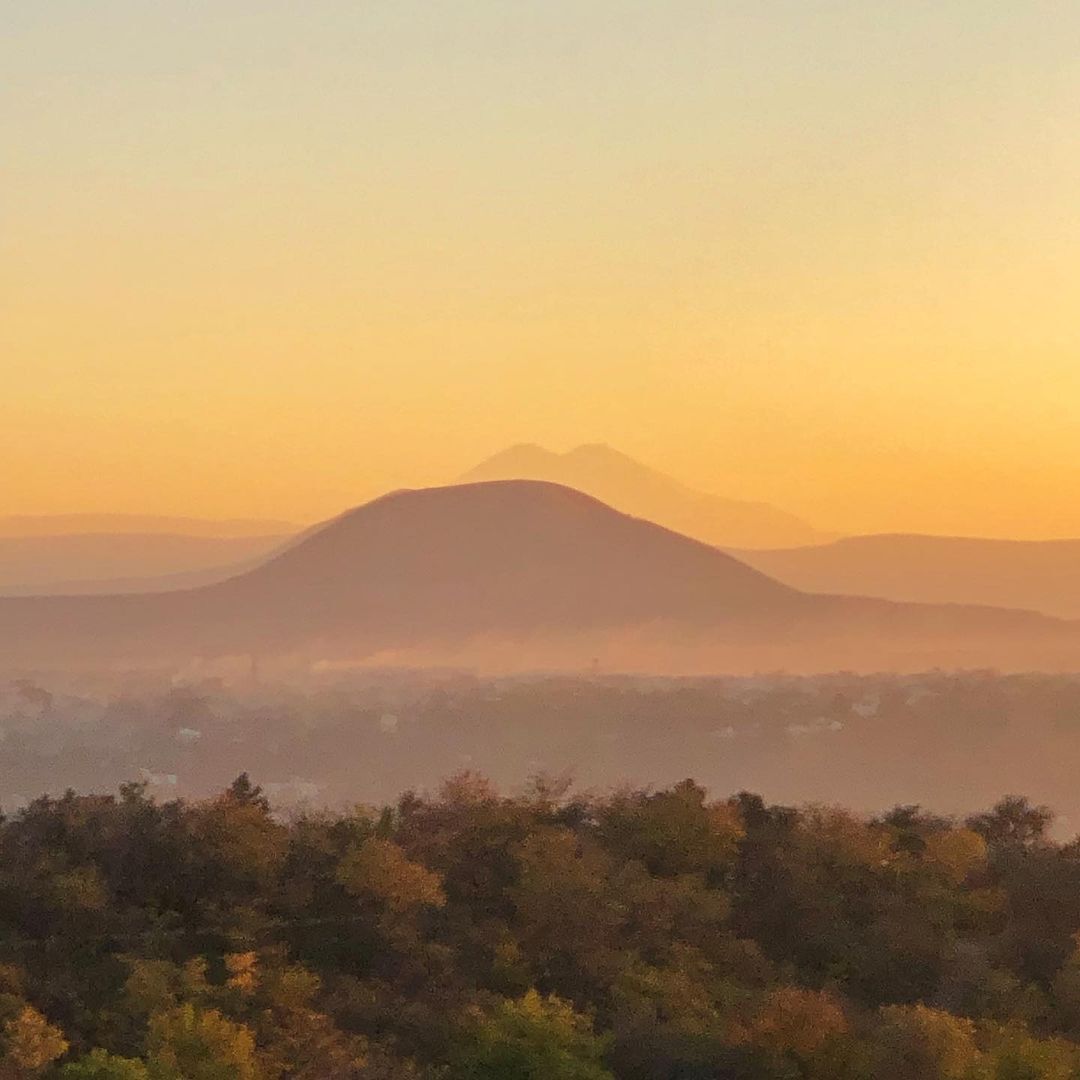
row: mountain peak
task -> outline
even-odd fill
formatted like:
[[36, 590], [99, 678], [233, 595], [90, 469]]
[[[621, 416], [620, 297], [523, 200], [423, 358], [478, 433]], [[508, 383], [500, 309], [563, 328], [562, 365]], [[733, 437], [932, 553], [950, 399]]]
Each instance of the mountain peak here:
[[822, 535], [797, 517], [766, 504], [726, 498], [687, 487], [671, 477], [657, 471], [605, 443], [586, 443], [560, 454], [534, 444], [519, 444], [492, 456], [459, 478], [461, 482], [519, 479], [545, 480], [578, 489], [624, 512], [653, 521], [698, 540], [720, 547], [762, 548], [793, 546], [822, 540]]
[[623, 452], [605, 443], [586, 443], [571, 449], [560, 457], [566, 462], [587, 462], [591, 464], [600, 464], [617, 465], [621, 467], [629, 466], [642, 470], [653, 471], [635, 459]]
[[627, 455], [602, 442], [583, 443], [565, 453], [563, 457], [586, 456], [613, 456], [622, 459], [629, 459]]

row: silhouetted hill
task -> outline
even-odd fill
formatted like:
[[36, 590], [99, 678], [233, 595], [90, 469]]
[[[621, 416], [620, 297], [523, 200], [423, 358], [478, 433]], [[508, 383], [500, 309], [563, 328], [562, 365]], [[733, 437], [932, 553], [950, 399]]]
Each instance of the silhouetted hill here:
[[798, 588], [810, 591], [851, 593], [902, 601], [979, 604], [1029, 609], [1064, 618], [1080, 618], [1080, 539], [1038, 542], [911, 535], [876, 535], [848, 538], [824, 545], [775, 550], [731, 550], [732, 554], [764, 572]]
[[528, 443], [508, 448], [483, 462], [460, 478], [464, 482], [517, 479], [543, 480], [579, 489], [622, 511], [657, 522], [680, 533], [720, 547], [776, 547], [810, 543], [823, 539], [823, 535], [797, 517], [764, 503], [736, 500], [696, 491], [608, 446], [596, 444], [580, 446], [562, 455]]
[[221, 537], [159, 533], [73, 533], [36, 536], [0, 536], [0, 594], [93, 593], [142, 589], [149, 591], [200, 584], [199, 577], [220, 567], [249, 563], [278, 549], [287, 538], [280, 535]]
[[588, 666], [593, 659], [629, 670], [724, 670], [784, 666], [802, 670], [842, 667], [1010, 664], [1059, 666], [1074, 661], [1075, 628], [1029, 613], [978, 608], [936, 607], [809, 595], [787, 587], [710, 546], [621, 513], [580, 492], [544, 482], [508, 481], [393, 493], [335, 519], [252, 571], [204, 588], [157, 595], [9, 598], [0, 600], [0, 655], [11, 664], [172, 661], [227, 654], [412, 662], [458, 662], [518, 668]]

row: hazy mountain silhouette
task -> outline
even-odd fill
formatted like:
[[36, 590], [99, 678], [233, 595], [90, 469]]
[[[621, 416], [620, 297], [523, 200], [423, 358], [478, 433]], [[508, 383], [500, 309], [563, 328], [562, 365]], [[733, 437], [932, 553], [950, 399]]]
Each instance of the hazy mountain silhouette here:
[[581, 490], [620, 510], [656, 522], [685, 535], [722, 547], [778, 547], [812, 543], [826, 536], [793, 515], [764, 503], [735, 500], [697, 491], [603, 444], [582, 445], [562, 455], [531, 444], [520, 444], [492, 456], [461, 477], [461, 483], [516, 479], [544, 480]]
[[167, 534], [178, 536], [220, 538], [263, 537], [289, 535], [298, 532], [301, 526], [285, 521], [257, 519], [228, 519], [220, 520], [156, 515], [83, 513], [76, 514], [0, 516], [0, 537], [43, 537], [80, 534]]
[[935, 607], [805, 594], [773, 580], [715, 548], [619, 512], [580, 492], [544, 482], [508, 481], [393, 493], [335, 519], [255, 569], [204, 588], [154, 595], [0, 598], [0, 655], [8, 667], [21, 664], [172, 662], [198, 656], [251, 653], [319, 658], [388, 658], [412, 662], [455, 661], [516, 667], [588, 665], [593, 657], [626, 670], [734, 670], [779, 665], [806, 670], [841, 667], [1003, 664], [1059, 666], [1074, 662], [1076, 627], [1034, 614], [983, 608]]
[[39, 536], [0, 536], [0, 594], [83, 593], [142, 590], [155, 592], [162, 588], [189, 587], [224, 576], [219, 567], [250, 564], [280, 547], [287, 538], [280, 535], [221, 537], [159, 533], [75, 533]]
[[776, 550], [731, 550], [735, 556], [782, 581], [807, 591], [852, 593], [901, 601], [980, 604], [1029, 609], [1064, 618], [1080, 618], [1080, 539], [1037, 542], [910, 535], [875, 535], [849, 538], [822, 545]]

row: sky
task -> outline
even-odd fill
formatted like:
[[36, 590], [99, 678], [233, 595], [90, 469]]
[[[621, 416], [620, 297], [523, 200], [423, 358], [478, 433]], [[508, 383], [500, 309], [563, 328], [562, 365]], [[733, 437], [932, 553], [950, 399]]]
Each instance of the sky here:
[[316, 520], [393, 487], [445, 482], [506, 445], [529, 440], [559, 449], [604, 441], [701, 489], [772, 502], [835, 531], [919, 531], [1027, 537], [1080, 535], [1080, 6], [1070, 0], [713, 0], [304, 0], [0, 0], [0, 513], [135, 512]]

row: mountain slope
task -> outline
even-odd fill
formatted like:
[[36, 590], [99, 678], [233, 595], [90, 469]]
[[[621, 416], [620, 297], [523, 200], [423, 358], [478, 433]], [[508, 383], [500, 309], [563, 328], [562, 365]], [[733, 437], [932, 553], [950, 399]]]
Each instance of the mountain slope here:
[[534, 445], [524, 444], [509, 448], [483, 462], [460, 478], [463, 483], [497, 480], [524, 479], [548, 481], [581, 490], [622, 511], [657, 522], [680, 533], [720, 547], [777, 547], [811, 543], [824, 537], [795, 516], [764, 503], [733, 500], [693, 490], [605, 445], [583, 445], [562, 455]]
[[784, 666], [796, 669], [974, 664], [1061, 665], [1072, 659], [1076, 628], [1032, 614], [991, 609], [910, 605], [801, 594], [707, 545], [615, 511], [581, 492], [541, 482], [509, 481], [393, 493], [335, 519], [252, 571], [204, 588], [154, 595], [0, 598], [0, 662], [7, 667], [32, 664], [181, 662], [196, 656], [238, 654], [431, 662], [496, 663], [509, 667], [582, 666], [597, 658], [628, 670], [737, 670]]
[[980, 604], [1031, 609], [1062, 618], [1080, 618], [1080, 540], [1036, 542], [906, 535], [879, 535], [848, 538], [824, 545], [775, 550], [730, 550], [737, 558], [793, 586], [807, 591], [850, 593], [899, 601]]

